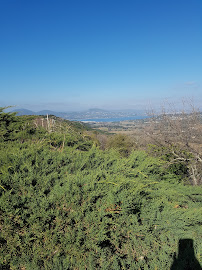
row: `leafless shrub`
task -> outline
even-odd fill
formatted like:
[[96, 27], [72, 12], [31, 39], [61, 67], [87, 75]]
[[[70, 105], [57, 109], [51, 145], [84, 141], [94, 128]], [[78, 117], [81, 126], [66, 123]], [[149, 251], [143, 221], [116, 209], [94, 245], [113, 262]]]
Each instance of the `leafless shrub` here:
[[173, 104], [166, 104], [167, 106], [162, 106], [161, 112], [157, 114], [153, 111], [150, 111], [150, 123], [145, 130], [147, 135], [150, 139], [152, 143], [162, 149], [163, 149], [165, 155], [169, 156], [169, 160], [168, 165], [180, 162], [186, 165], [188, 169], [188, 177], [190, 181], [193, 185], [198, 185], [202, 183], [202, 120], [200, 111], [196, 109], [192, 102], [182, 102], [182, 109], [179, 111], [176, 110]]
[[98, 140], [100, 144], [100, 148], [101, 150], [105, 150], [107, 145], [108, 139], [107, 135], [103, 134], [97, 134], [97, 140]]

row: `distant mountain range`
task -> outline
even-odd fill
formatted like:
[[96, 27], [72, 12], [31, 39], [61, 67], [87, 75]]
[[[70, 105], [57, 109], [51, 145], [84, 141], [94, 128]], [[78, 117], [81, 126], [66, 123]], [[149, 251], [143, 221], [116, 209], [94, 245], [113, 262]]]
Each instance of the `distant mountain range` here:
[[21, 108], [23, 109], [16, 109], [12, 112], [16, 112], [18, 116], [19, 115], [55, 115], [55, 116], [70, 120], [78, 120], [93, 119], [106, 118], [104, 119], [111, 118], [131, 117], [134, 117], [138, 115], [143, 115], [143, 111], [109, 111], [95, 108], [87, 110], [88, 111], [78, 112], [57, 112], [49, 110], [44, 110], [36, 112]]

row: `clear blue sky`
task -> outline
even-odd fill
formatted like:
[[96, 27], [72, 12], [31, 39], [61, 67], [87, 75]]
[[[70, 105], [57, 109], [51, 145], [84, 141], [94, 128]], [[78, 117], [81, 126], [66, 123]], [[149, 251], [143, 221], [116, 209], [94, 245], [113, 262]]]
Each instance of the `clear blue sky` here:
[[109, 109], [133, 109], [146, 107], [148, 103], [159, 104], [165, 99], [172, 101], [177, 101], [183, 98], [193, 97], [197, 103], [202, 103], [202, 0], [65, 0], [0, 0], [0, 106], [15, 105], [33, 110], [48, 109], [59, 111], [81, 110], [94, 107]]

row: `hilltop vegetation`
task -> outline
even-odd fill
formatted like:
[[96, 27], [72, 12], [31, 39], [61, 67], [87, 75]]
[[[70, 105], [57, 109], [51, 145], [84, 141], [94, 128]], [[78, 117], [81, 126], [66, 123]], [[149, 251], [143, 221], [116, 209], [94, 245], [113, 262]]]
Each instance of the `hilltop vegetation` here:
[[[135, 149], [133, 142], [127, 140], [123, 137], [110, 138], [104, 151], [100, 149], [97, 133], [91, 132], [84, 125], [54, 118], [41, 120], [35, 116], [17, 116], [13, 113], [4, 113], [2, 108], [0, 114], [0, 203], [1, 207], [0, 226], [1, 230], [0, 239], [1, 250], [0, 261], [1, 269], [35, 269], [115, 269], [170, 269], [174, 259], [174, 254], [178, 252], [178, 243], [180, 239], [193, 239], [196, 259], [200, 261], [200, 255], [202, 250], [201, 231], [201, 186], [185, 185], [183, 178], [186, 168], [180, 162], [171, 167], [166, 166], [168, 161], [158, 155], [152, 156], [142, 150]], [[178, 261], [181, 270], [186, 260]]]

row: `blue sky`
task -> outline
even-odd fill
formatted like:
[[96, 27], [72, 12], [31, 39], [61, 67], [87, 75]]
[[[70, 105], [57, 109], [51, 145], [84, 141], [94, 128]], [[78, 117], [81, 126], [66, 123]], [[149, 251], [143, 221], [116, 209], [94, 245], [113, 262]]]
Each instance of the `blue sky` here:
[[166, 99], [172, 102], [178, 102], [183, 98], [193, 98], [199, 106], [202, 102], [202, 0], [63, 0], [0, 0], [0, 106], [16, 105], [17, 107], [35, 110], [48, 109], [59, 111], [68, 111], [88, 109], [94, 107], [106, 109], [144, 109], [150, 104], [155, 106], [161, 103]]

